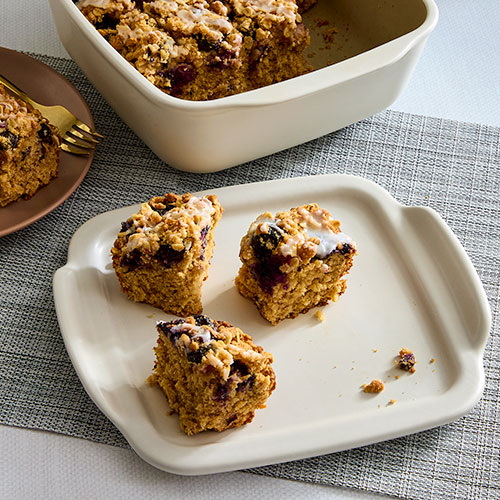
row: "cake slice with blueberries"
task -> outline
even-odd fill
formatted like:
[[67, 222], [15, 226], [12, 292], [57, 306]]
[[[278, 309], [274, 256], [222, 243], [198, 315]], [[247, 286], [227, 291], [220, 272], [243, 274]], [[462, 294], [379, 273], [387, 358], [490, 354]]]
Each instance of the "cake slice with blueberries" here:
[[182, 316], [202, 313], [202, 286], [207, 277], [214, 246], [214, 229], [222, 215], [223, 209], [215, 195], [196, 197], [188, 193], [181, 195], [169, 193], [162, 196], [154, 197], [148, 202], [142, 204], [139, 211], [131, 216], [124, 222], [111, 250], [113, 265], [123, 292], [134, 301], [148, 303], [169, 313]]
[[60, 159], [60, 136], [58, 130], [34, 108], [29, 104], [9, 94], [0, 83], [0, 208], [22, 198], [29, 199], [41, 188], [57, 177]]
[[287, 318], [294, 318], [316, 306], [325, 306], [330, 300], [336, 301], [346, 288], [345, 276], [353, 265], [353, 258], [356, 253], [356, 244], [351, 238], [340, 230], [340, 222], [332, 218], [329, 212], [314, 203], [279, 212], [273, 216], [269, 211], [261, 215], [251, 224], [246, 235], [242, 238], [240, 246], [240, 257], [242, 264], [235, 282], [240, 293], [254, 302], [261, 315], [273, 325]]
[[194, 315], [180, 320], [157, 322], [158, 341], [155, 349], [156, 361], [149, 382], [153, 385], [157, 384], [164, 393], [173, 412], [178, 413], [181, 430], [190, 436], [206, 430], [222, 431], [252, 422], [257, 409], [264, 408], [266, 402], [276, 385], [274, 372], [272, 368], [273, 356], [261, 347], [254, 344], [252, 338], [240, 329], [224, 321], [214, 320], [204, 315]]

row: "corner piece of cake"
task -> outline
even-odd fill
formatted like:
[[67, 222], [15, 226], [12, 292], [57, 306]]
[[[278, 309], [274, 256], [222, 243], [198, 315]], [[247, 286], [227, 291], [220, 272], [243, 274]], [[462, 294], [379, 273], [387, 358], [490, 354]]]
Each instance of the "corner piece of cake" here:
[[199, 198], [188, 193], [181, 195], [170, 193], [162, 196], [153, 197], [150, 201], [142, 204], [138, 213], [134, 214], [124, 222], [111, 250], [113, 266], [123, 291], [129, 298], [137, 302], [145, 302], [172, 314], [183, 316], [202, 313], [201, 295], [203, 282], [207, 277], [214, 246], [214, 229], [223, 214], [223, 208], [214, 194]]
[[21, 198], [29, 199], [42, 187], [46, 185], [58, 175], [60, 152], [60, 137], [57, 129], [46, 120], [40, 113], [29, 104], [10, 95], [0, 83], [0, 208]]
[[221, 431], [246, 424], [253, 420], [256, 409], [264, 408], [266, 401], [276, 386], [274, 372], [271, 366], [274, 357], [261, 347], [254, 344], [251, 337], [227, 322], [214, 320], [204, 315], [199, 315], [173, 321], [157, 323], [158, 338], [157, 345], [154, 349], [156, 357], [153, 373], [148, 381], [153, 385], [157, 384], [163, 391], [172, 410], [179, 415], [180, 427], [186, 434], [191, 435], [207, 430]]
[[247, 233], [242, 239], [240, 247], [240, 257], [242, 264], [235, 282], [240, 293], [254, 302], [261, 315], [273, 325], [287, 318], [294, 318], [316, 306], [324, 306], [331, 300], [336, 301], [346, 288], [346, 282], [343, 278], [353, 264], [353, 257], [356, 253], [356, 245], [350, 237], [340, 231], [340, 222], [332, 218], [328, 211], [313, 203], [278, 213], [274, 216], [268, 212], [261, 215], [252, 223]]

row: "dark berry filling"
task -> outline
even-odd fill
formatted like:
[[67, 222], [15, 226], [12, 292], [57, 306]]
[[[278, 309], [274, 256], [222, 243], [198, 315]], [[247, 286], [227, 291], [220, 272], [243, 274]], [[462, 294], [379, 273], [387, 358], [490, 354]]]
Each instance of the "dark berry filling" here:
[[51, 130], [49, 126], [45, 123], [41, 123], [41, 127], [37, 134], [41, 141], [46, 143], [48, 144], [52, 144], [53, 142], [53, 135]]
[[19, 140], [18, 136], [7, 130], [6, 130], [2, 132], [1, 131], [0, 136], [5, 137], [7, 138], [9, 142], [9, 146], [13, 149], [17, 147]]
[[197, 41], [199, 50], [202, 51], [206, 52], [216, 50], [218, 50], [223, 40], [224, 39], [218, 40], [210, 40], [204, 37], [200, 34], [194, 36]]
[[229, 397], [231, 390], [229, 385], [227, 382], [223, 384], [219, 384], [219, 385], [215, 391], [214, 398], [217, 402], [222, 403], [226, 402], [229, 398]]
[[248, 366], [244, 363], [240, 361], [236, 360], [231, 364], [230, 369], [230, 375], [234, 374], [238, 374], [240, 376], [244, 376], [248, 374], [249, 372]]
[[268, 259], [259, 261], [252, 266], [252, 270], [258, 282], [261, 290], [272, 297], [274, 288], [279, 284], [283, 284], [286, 290], [288, 286], [288, 282], [286, 274], [280, 270], [280, 266], [290, 261], [292, 256], [282, 257], [275, 255], [271, 255]]
[[174, 264], [180, 262], [184, 257], [185, 250], [178, 251], [174, 250], [170, 245], [166, 244], [162, 244], [159, 249], [155, 256], [156, 259], [164, 266], [168, 268]]
[[112, 17], [107, 14], [105, 14], [100, 21], [94, 24], [94, 25], [97, 30], [115, 30], [118, 23], [117, 20], [112, 18]]
[[250, 374], [246, 379], [239, 383], [237, 387], [237, 391], [240, 392], [249, 389], [251, 389], [255, 380], [255, 376], [254, 374]]
[[175, 331], [171, 331], [173, 326], [182, 324], [186, 321], [183, 319], [178, 319], [173, 321], [167, 322], [158, 322], [157, 325], [158, 330], [160, 331], [168, 337], [175, 346], [175, 343], [182, 334], [183, 333], [181, 329]]
[[354, 253], [355, 249], [353, 245], [349, 243], [345, 243], [341, 246], [343, 247], [339, 250], [342, 255], [351, 254], [349, 253]]
[[401, 357], [399, 361], [399, 368], [410, 371], [414, 366], [416, 362], [416, 360], [414, 354], [410, 352], [411, 353], [404, 353]]
[[211, 327], [215, 332], [217, 330], [216, 325], [214, 321], [207, 316], [205, 315], [194, 315], [195, 323], [198, 326], [207, 326]]
[[124, 255], [121, 260], [121, 265], [124, 267], [128, 268], [128, 272], [133, 270], [139, 266], [141, 257], [141, 253], [136, 249], [133, 250], [133, 251], [128, 254]]
[[154, 210], [161, 216], [175, 208], [175, 204], [169, 204], [162, 208], [158, 208], [152, 207], [153, 209]]
[[134, 224], [132, 220], [129, 220], [121, 222], [121, 228], [120, 232], [125, 232], [129, 230], [130, 228], [134, 226]]
[[355, 252], [355, 247], [350, 243], [343, 243], [341, 247], [340, 248], [336, 248], [326, 256], [318, 257], [317, 255], [312, 258], [312, 260], [323, 260], [329, 257], [334, 254], [339, 253], [342, 255], [345, 255], [350, 254]]
[[255, 254], [256, 258], [260, 260], [267, 259], [270, 255], [277, 247], [283, 237], [283, 232], [278, 226], [274, 226], [268, 225], [268, 233], [256, 234], [252, 237], [251, 245]]
[[255, 374], [250, 374], [248, 366], [244, 363], [237, 360], [233, 362], [230, 368], [230, 376], [237, 375], [240, 380], [241, 380], [238, 384], [236, 390], [239, 392], [243, 391], [252, 387], [255, 379]]
[[195, 351], [190, 351], [187, 353], [187, 357], [188, 361], [195, 363], [201, 363], [202, 360], [208, 351], [213, 350], [212, 346], [208, 345], [202, 345]]
[[193, 66], [187, 63], [183, 63], [178, 65], [171, 70], [169, 70], [164, 74], [169, 78], [171, 87], [169, 92], [173, 95], [177, 95], [181, 93], [181, 88], [196, 78], [196, 72]]

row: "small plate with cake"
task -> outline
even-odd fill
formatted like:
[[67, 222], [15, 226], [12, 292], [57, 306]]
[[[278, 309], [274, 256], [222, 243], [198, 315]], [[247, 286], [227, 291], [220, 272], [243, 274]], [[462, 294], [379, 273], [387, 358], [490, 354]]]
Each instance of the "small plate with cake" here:
[[[6, 119], [0, 119], [0, 137], [5, 143], [5, 147], [9, 149], [9, 158], [4, 158], [5, 163], [0, 168], [0, 173], [4, 174], [5, 184], [0, 187], [0, 198], [5, 201], [0, 203], [0, 237], [26, 227], [52, 211], [71, 195], [84, 178], [92, 162], [93, 152], [87, 157], [79, 157], [64, 152], [60, 153], [58, 165], [42, 165], [43, 171], [37, 179], [21, 165], [15, 167], [23, 178], [16, 180], [16, 175], [10, 176], [8, 161], [18, 162], [28, 162], [35, 146], [47, 144], [47, 156], [50, 149], [48, 131], [50, 127], [27, 109], [23, 123], [29, 128], [37, 125], [36, 121], [40, 122], [39, 130], [33, 131], [33, 141], [29, 136], [29, 131], [25, 134], [14, 133], [9, 129], [15, 126], [14, 121], [24, 114], [16, 112], [15, 116], [7, 117], [8, 111], [13, 107], [8, 97], [0, 101]], [[27, 55], [8, 49], [0, 47], [0, 65], [2, 74], [36, 100], [47, 105], [62, 105], [71, 111], [83, 121], [93, 127], [94, 122], [87, 104], [74, 86], [56, 71], [45, 64]], [[21, 148], [23, 149], [15, 159], [11, 152]], [[22, 101], [18, 100], [19, 108], [23, 107]], [[54, 154], [51, 162], [57, 161]], [[21, 182], [26, 188], [23, 192]], [[7, 127], [7, 118], [11, 122]]]

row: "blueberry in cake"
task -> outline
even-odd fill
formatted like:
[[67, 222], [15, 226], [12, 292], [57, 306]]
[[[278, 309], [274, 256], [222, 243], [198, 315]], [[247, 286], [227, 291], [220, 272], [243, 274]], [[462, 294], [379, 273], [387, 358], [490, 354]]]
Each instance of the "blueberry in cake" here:
[[301, 19], [302, 7], [310, 7], [315, 0], [235, 0], [74, 0], [78, 8], [108, 42], [133, 66], [153, 84], [166, 93], [186, 100], [207, 100], [219, 98], [258, 88], [300, 75], [311, 70], [306, 64], [303, 52], [310, 42], [310, 36]]
[[274, 216], [268, 212], [261, 215], [252, 223], [246, 235], [242, 238], [240, 246], [240, 257], [242, 264], [235, 282], [240, 293], [254, 302], [261, 315], [273, 325], [287, 318], [293, 318], [316, 306], [326, 305], [330, 300], [336, 301], [346, 288], [344, 276], [351, 268], [356, 250], [356, 245], [350, 237], [340, 231], [340, 222], [333, 219], [327, 210], [319, 208], [317, 204], [309, 204], [278, 213]]
[[189, 315], [202, 313], [201, 295], [203, 282], [207, 277], [214, 246], [214, 229], [222, 215], [223, 210], [215, 194], [199, 198], [188, 193], [181, 195], [169, 193], [162, 196], [153, 197], [149, 202], [143, 203], [138, 213], [134, 214], [124, 222], [111, 250], [113, 266], [123, 291], [129, 298], [137, 302], [146, 302], [167, 312], [178, 315]]
[[172, 321], [157, 322], [158, 340], [155, 348], [156, 360], [149, 382], [158, 385], [164, 393], [172, 410], [179, 415], [180, 427], [186, 434], [191, 435], [207, 430], [221, 431], [246, 424], [253, 420], [256, 409], [264, 408], [267, 399], [275, 388], [275, 375], [271, 365], [273, 361], [272, 355], [253, 343], [252, 338], [227, 322], [214, 320], [204, 315], [198, 315]]
[[60, 152], [60, 137], [57, 129], [48, 122], [40, 113], [29, 104], [10, 95], [0, 83], [0, 207], [22, 198], [28, 199], [34, 195], [38, 189], [47, 184], [58, 175]]

